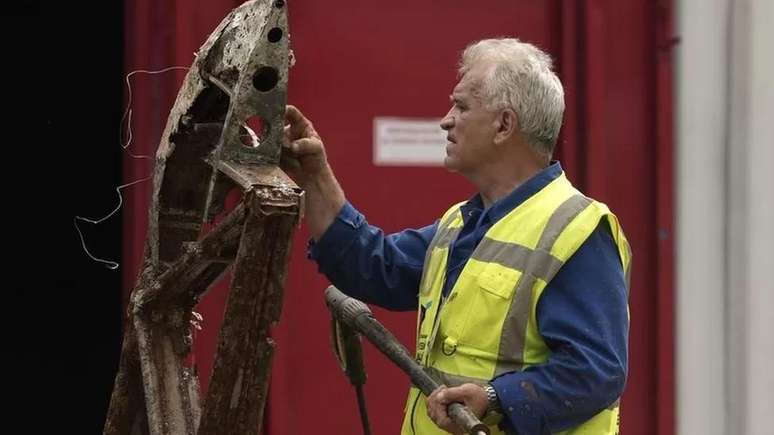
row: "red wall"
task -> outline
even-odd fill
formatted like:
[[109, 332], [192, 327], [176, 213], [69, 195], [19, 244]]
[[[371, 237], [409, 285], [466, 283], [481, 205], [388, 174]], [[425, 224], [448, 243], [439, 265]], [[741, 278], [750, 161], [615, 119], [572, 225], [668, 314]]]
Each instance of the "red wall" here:
[[[558, 154], [571, 178], [591, 195], [609, 204], [620, 218], [634, 248], [630, 377], [623, 403], [622, 434], [672, 434], [671, 201], [670, 55], [664, 41], [668, 38], [670, 9], [645, 0], [622, 2], [531, 1], [387, 2], [294, 0], [289, 2], [292, 42], [297, 61], [290, 74], [289, 101], [305, 110], [326, 142], [330, 160], [350, 200], [375, 224], [389, 231], [428, 224], [453, 202], [468, 197], [473, 191], [465, 180], [440, 168], [375, 167], [372, 163], [372, 120], [374, 116], [439, 117], [446, 112], [459, 52], [470, 40], [511, 34], [541, 46], [553, 54], [566, 88], [568, 111]], [[329, 317], [320, 293], [328, 284], [305, 257], [307, 230], [301, 226], [295, 240], [281, 321], [274, 333], [277, 344], [266, 427], [271, 435], [307, 433], [356, 433], [359, 423], [354, 393], [332, 357], [328, 335]], [[191, 64], [194, 51], [235, 2], [136, 1], [127, 4], [127, 70]], [[365, 347], [369, 378], [365, 389], [375, 434], [398, 433], [408, 380], [369, 345]], [[133, 125], [137, 149], [154, 150], [183, 73], [135, 78]], [[141, 188], [133, 191], [125, 211], [125, 288], [131, 288], [143, 248], [148, 192]], [[204, 378], [209, 372], [226, 294], [224, 285], [208, 294], [198, 308], [205, 318], [203, 331], [197, 334], [194, 358]], [[412, 349], [415, 322], [414, 313], [397, 314], [375, 309], [376, 316]], [[148, 173], [150, 169], [127, 160], [125, 178], [129, 181]]]

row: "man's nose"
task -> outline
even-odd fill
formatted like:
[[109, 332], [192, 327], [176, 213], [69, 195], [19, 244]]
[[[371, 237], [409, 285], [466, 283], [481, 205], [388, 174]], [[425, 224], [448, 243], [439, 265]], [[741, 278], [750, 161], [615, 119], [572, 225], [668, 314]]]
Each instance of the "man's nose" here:
[[440, 123], [440, 127], [444, 130], [449, 130], [453, 127], [454, 123], [454, 118], [450, 110], [449, 114], [447, 113]]

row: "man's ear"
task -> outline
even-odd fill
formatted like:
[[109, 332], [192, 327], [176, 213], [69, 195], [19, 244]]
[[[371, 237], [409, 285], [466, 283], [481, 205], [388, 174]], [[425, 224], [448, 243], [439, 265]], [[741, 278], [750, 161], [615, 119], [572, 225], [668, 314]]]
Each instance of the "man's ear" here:
[[511, 109], [503, 109], [499, 115], [496, 124], [497, 130], [494, 139], [496, 144], [504, 143], [517, 134], [518, 134], [518, 119], [516, 113]]

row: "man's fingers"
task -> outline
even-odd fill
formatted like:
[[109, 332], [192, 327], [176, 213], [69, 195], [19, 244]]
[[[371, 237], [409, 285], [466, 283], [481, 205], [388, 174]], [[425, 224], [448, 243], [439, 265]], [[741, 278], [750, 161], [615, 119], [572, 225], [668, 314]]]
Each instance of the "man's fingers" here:
[[297, 170], [300, 168], [300, 163], [298, 159], [291, 153], [293, 152], [288, 152], [283, 150], [280, 154], [280, 166], [284, 168], [282, 169]]
[[305, 118], [304, 117], [298, 108], [292, 105], [286, 105], [285, 116], [285, 120], [288, 122], [297, 122]]
[[467, 398], [467, 394], [466, 390], [461, 387], [454, 387], [448, 388], [444, 391], [444, 397], [446, 404], [452, 403], [453, 402], [457, 402], [464, 403], [466, 398]]
[[285, 131], [290, 141], [304, 137], [309, 137], [316, 134], [311, 122], [306, 118], [304, 116], [299, 109], [291, 105], [287, 105], [285, 113], [285, 122], [287, 123]]
[[427, 401], [427, 413], [431, 420], [437, 425], [442, 428], [446, 427], [451, 424], [450, 418], [447, 416], [446, 407], [449, 402], [446, 396], [448, 389], [447, 387], [442, 385], [431, 393]]
[[432, 392], [430, 397], [437, 397], [437, 395], [441, 393], [444, 390], [448, 388], [444, 385], [441, 385], [438, 387]]
[[445, 405], [443, 401], [444, 391], [448, 389], [445, 385], [441, 385], [432, 392], [428, 398], [428, 402], [432, 404], [437, 404]]
[[317, 154], [321, 152], [322, 148], [322, 144], [318, 139], [312, 138], [303, 138], [292, 141], [290, 144], [290, 148], [293, 153], [297, 156], [313, 154]]
[[286, 148], [290, 148], [292, 141], [290, 134], [290, 125], [284, 125], [283, 130], [284, 136], [282, 142], [281, 140], [281, 145]]

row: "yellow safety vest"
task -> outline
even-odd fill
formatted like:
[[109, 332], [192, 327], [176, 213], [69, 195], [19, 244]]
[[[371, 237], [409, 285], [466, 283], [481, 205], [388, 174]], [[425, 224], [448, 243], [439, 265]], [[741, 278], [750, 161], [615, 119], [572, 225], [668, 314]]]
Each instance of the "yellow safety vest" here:
[[[459, 203], [450, 208], [443, 216], [426, 255], [419, 296], [416, 360], [438, 381], [448, 386], [456, 386], [466, 382], [482, 384], [503, 373], [521, 370], [547, 361], [550, 352], [538, 330], [536, 308], [543, 290], [563, 265], [587, 239], [603, 218], [607, 219], [617, 246], [628, 286], [631, 251], [617, 219], [604, 204], [585, 197], [562, 175], [514, 209], [492, 226], [475, 249], [447, 298], [442, 298], [449, 248], [464, 225]], [[415, 387], [409, 391], [401, 435], [445, 434], [426, 415], [426, 399]], [[617, 435], [619, 407], [617, 401], [610, 408], [603, 410], [585, 423], [561, 433], [575, 435]], [[493, 434], [502, 434], [495, 420], [486, 421]]]

